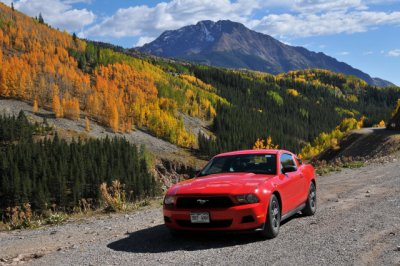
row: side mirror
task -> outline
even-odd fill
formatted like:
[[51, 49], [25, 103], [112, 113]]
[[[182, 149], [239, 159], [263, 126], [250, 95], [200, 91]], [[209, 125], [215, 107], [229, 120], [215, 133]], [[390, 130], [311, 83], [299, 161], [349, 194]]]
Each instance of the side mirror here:
[[201, 170], [203, 169], [196, 168], [193, 172], [193, 175], [192, 173], [191, 178], [193, 178], [197, 177], [201, 174]]
[[285, 174], [290, 172], [294, 172], [297, 171], [297, 167], [296, 166], [288, 165], [286, 166], [284, 166], [282, 170], [282, 173]]

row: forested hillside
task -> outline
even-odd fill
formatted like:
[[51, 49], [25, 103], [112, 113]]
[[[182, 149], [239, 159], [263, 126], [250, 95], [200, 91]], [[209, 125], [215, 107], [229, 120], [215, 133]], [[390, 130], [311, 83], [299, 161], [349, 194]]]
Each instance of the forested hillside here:
[[[53, 111], [52, 118], [85, 119], [95, 121], [106, 126], [114, 133], [127, 132], [140, 128], [181, 147], [194, 149], [198, 147], [198, 153], [207, 158], [220, 152], [253, 147], [256, 140], [267, 139], [282, 148], [298, 152], [304, 147], [303, 153], [311, 156], [330, 144], [321, 132], [331, 132], [330, 137], [343, 136], [348, 129], [357, 128], [364, 122], [365, 127], [388, 120], [400, 94], [399, 88], [393, 87], [384, 89], [370, 86], [365, 82], [357, 78], [324, 70], [293, 71], [285, 74], [273, 75], [259, 72], [231, 70], [191, 64], [142, 55], [137, 56], [123, 49], [100, 43], [84, 41], [73, 35], [53, 29], [40, 20], [28, 17], [0, 3], [0, 98], [22, 100], [33, 105], [33, 113], [40, 107]], [[0, 209], [30, 203], [34, 210], [48, 209], [49, 204], [68, 210], [79, 204], [80, 200], [92, 199], [96, 203], [99, 198], [99, 184], [116, 179], [120, 180], [131, 200], [156, 194], [158, 186], [151, 173], [145, 152], [123, 139], [88, 140], [83, 141], [76, 139], [70, 143], [58, 137], [53, 129], [45, 123], [32, 125], [22, 113], [17, 117], [0, 117]], [[185, 127], [184, 119], [190, 116], [209, 123], [210, 135], [196, 135]]]
[[34, 124], [29, 123], [22, 111], [18, 117], [0, 117], [0, 210], [13, 206], [21, 206], [25, 203], [29, 202], [34, 210], [39, 212], [51, 208], [59, 210], [70, 211], [83, 201], [91, 203], [92, 207], [98, 206], [100, 197], [99, 185], [104, 182], [111, 183], [112, 180], [120, 180], [128, 196], [127, 200], [132, 201], [145, 197], [150, 197], [155, 195], [159, 186], [150, 172], [149, 156], [143, 147], [139, 148], [120, 138], [97, 140], [87, 140], [83, 142], [79, 139], [68, 143], [58, 137], [56, 132], [54, 136], [44, 136], [39, 132], [46, 132], [47, 125]]
[[333, 129], [345, 118], [354, 118], [358, 120], [364, 115], [364, 126], [370, 126], [378, 123], [382, 120], [387, 121], [391, 111], [396, 101], [400, 96], [400, 90], [396, 87], [383, 89], [369, 86], [363, 81], [357, 78], [322, 70], [313, 70], [297, 71], [275, 76], [259, 73], [247, 73], [200, 66], [192, 66], [190, 70], [200, 79], [218, 88], [218, 94], [228, 100], [232, 105], [220, 105], [217, 109], [217, 115], [214, 120], [212, 128], [216, 135], [215, 140], [200, 136], [199, 141], [200, 151], [204, 154], [211, 155], [218, 152], [252, 147], [257, 138], [271, 136], [274, 143], [280, 147], [298, 152], [307, 142], [311, 142], [322, 132], [329, 132]]
[[[81, 40], [74, 35], [52, 29], [42, 21], [31, 18], [0, 4], [0, 97], [20, 99], [53, 110], [56, 117], [79, 119], [85, 116], [109, 126], [114, 132], [126, 132], [138, 127], [147, 129], [156, 136], [185, 147], [196, 147], [198, 142], [201, 153], [209, 155], [222, 151], [252, 147], [256, 139], [271, 136], [275, 144], [297, 152], [321, 133], [333, 130], [345, 118], [366, 116], [365, 125], [371, 125], [387, 119], [393, 106], [400, 95], [398, 88], [376, 88], [357, 78], [322, 70], [293, 71], [286, 74], [274, 75], [257, 72], [236, 71], [197, 65], [183, 64], [155, 58], [136, 58], [123, 53], [121, 49], [115, 50], [107, 48], [103, 45]], [[212, 121], [211, 131], [215, 132], [215, 137], [201, 136], [197, 139], [184, 125], [182, 114]]]
[[115, 132], [124, 132], [132, 130], [132, 126], [146, 127], [152, 134], [184, 147], [194, 147], [196, 140], [195, 136], [185, 128], [181, 117], [182, 113], [205, 119], [212, 119], [215, 115], [215, 105], [222, 99], [212, 92], [215, 88], [197, 81], [191, 76], [182, 77], [163, 71], [158, 67], [145, 61], [103, 48], [99, 48], [92, 43], [88, 43], [64, 32], [52, 29], [41, 20], [28, 17], [0, 3], [0, 97], [20, 99], [48, 109], [52, 108], [56, 116], [74, 119], [86, 115], [108, 126]]

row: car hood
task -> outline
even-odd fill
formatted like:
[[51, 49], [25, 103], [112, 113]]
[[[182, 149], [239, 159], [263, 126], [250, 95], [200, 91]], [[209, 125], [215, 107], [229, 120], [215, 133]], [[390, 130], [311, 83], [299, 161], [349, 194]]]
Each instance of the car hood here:
[[254, 193], [257, 188], [263, 183], [275, 175], [264, 175], [249, 173], [224, 173], [222, 174], [218, 174], [210, 175], [203, 177], [199, 177], [195, 178], [185, 181], [179, 183], [170, 188], [168, 192], [169, 195], [183, 195], [194, 194], [199, 195], [208, 194], [231, 194]]

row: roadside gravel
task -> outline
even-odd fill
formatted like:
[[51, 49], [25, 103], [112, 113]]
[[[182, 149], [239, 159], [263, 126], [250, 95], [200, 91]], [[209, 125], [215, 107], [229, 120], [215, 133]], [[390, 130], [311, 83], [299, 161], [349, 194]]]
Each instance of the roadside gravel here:
[[370, 163], [365, 167], [357, 169], [348, 169], [318, 178], [317, 182], [318, 196], [318, 209], [316, 215], [311, 217], [296, 216], [283, 224], [279, 236], [271, 240], [263, 240], [252, 234], [187, 235], [180, 238], [172, 238], [162, 224], [162, 214], [161, 207], [148, 208], [134, 213], [95, 217], [47, 228], [0, 233], [0, 264], [13, 264], [28, 263], [32, 265], [148, 265], [159, 264], [176, 265], [310, 265], [400, 265], [400, 161], [398, 157], [385, 160], [381, 163]]

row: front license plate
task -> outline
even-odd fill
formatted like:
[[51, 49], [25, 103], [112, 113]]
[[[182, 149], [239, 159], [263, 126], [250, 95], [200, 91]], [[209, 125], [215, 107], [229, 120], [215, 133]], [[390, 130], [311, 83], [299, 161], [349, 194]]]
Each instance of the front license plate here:
[[210, 217], [208, 212], [195, 212], [197, 213], [192, 213], [190, 214], [191, 218], [191, 223], [210, 223]]

